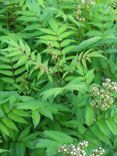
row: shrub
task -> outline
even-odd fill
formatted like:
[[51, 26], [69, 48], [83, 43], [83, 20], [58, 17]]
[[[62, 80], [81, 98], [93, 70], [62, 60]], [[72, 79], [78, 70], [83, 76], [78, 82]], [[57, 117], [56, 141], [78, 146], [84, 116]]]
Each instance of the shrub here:
[[0, 134], [2, 141], [0, 145], [0, 151], [2, 156], [59, 156], [58, 148], [65, 144], [68, 145], [72, 144], [76, 145], [84, 140], [88, 140], [89, 144], [87, 151], [89, 155], [93, 149], [104, 148], [106, 156], [112, 155], [117, 156], [117, 99], [117, 56], [116, 52], [117, 48], [117, 4], [116, 0], [1, 0], [0, 3]]

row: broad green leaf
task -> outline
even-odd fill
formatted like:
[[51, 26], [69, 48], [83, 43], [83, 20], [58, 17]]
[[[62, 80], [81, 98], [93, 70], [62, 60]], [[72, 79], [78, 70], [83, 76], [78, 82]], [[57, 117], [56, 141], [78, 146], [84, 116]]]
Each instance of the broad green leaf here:
[[100, 120], [96, 122], [96, 124], [102, 133], [107, 136], [110, 136], [110, 132], [105, 122], [105, 120]]
[[51, 130], [47, 131], [48, 130], [44, 131], [44, 136], [45, 136], [53, 140], [57, 141], [57, 142], [62, 144], [63, 142], [63, 144], [66, 143], [72, 143], [73, 141], [73, 139], [68, 135], [62, 132], [58, 131]]
[[78, 26], [78, 27], [83, 26], [83, 25], [76, 20], [73, 16], [69, 15], [67, 16], [68, 18], [68, 20]]
[[93, 125], [93, 127], [92, 125], [90, 129], [96, 137], [103, 142], [109, 145], [110, 143], [109, 138], [102, 133], [96, 125]]
[[9, 70], [0, 70], [0, 74], [2, 74], [6, 76], [13, 76], [13, 72]]
[[46, 90], [43, 92], [42, 92], [41, 96], [42, 95], [44, 99], [48, 99], [49, 97], [54, 96], [55, 97], [63, 92], [64, 88], [54, 88]]
[[84, 134], [85, 140], [88, 140], [93, 146], [94, 144], [94, 149], [97, 144], [99, 146], [101, 143], [101, 141], [93, 134], [94, 133], [89, 130], [85, 132], [87, 133]]
[[35, 128], [36, 128], [40, 121], [40, 116], [39, 111], [35, 111], [37, 110], [33, 111], [32, 112], [32, 116], [34, 127]]
[[8, 114], [8, 117], [12, 120], [19, 123], [25, 123], [26, 125], [27, 122], [24, 118], [15, 114], [11, 112], [11, 113]]
[[4, 124], [5, 125], [9, 128], [14, 129], [12, 130], [18, 131], [18, 129], [14, 123], [15, 122], [11, 122], [13, 121], [7, 118], [3, 118], [2, 121]]
[[53, 117], [52, 112], [45, 108], [41, 108], [39, 111], [40, 113], [46, 117], [51, 119], [52, 121], [53, 119]]
[[56, 36], [52, 35], [45, 35], [38, 37], [42, 40], [45, 40], [50, 41], [48, 43], [51, 41], [57, 41], [58, 39]]
[[0, 64], [0, 69], [12, 69], [12, 66], [5, 64]]
[[37, 63], [41, 63], [41, 56], [38, 52], [36, 59]]
[[85, 40], [78, 45], [74, 50], [76, 51], [80, 51], [90, 47], [91, 46], [97, 43], [103, 39], [100, 37], [92, 37], [92, 38]]
[[38, 143], [37, 141], [36, 148], [47, 148], [46, 151], [46, 155], [49, 156], [53, 156], [57, 154], [58, 153], [58, 149], [60, 145], [60, 144], [55, 141], [48, 139], [40, 139]]
[[105, 120], [105, 122], [110, 131], [114, 134], [112, 135], [117, 135], [117, 127], [116, 122], [115, 124], [111, 118], [109, 118]]
[[39, 136], [39, 132], [34, 132], [30, 134], [25, 136], [25, 137], [21, 139], [25, 142], [29, 141], [34, 140], [38, 137], [36, 136]]
[[75, 42], [75, 40], [71, 39], [67, 39], [63, 40], [60, 44], [61, 47], [65, 47], [69, 45], [70, 44]]
[[19, 109], [14, 109], [12, 110], [13, 114], [15, 114], [19, 116], [25, 117], [29, 117], [30, 116], [29, 113], [23, 110]]
[[28, 57], [24, 55], [22, 56], [21, 56], [17, 63], [17, 67], [18, 66], [25, 64], [28, 59]]
[[94, 74], [94, 70], [93, 69], [89, 71], [88, 71], [85, 76], [86, 81], [89, 85], [93, 80], [95, 75]]
[[54, 31], [55, 32], [57, 33], [59, 26], [56, 20], [52, 18], [49, 20], [49, 24], [50, 26]]
[[7, 77], [1, 77], [0, 79], [5, 82], [8, 83], [13, 84], [14, 83], [14, 79]]
[[100, 51], [97, 52], [92, 52], [87, 55], [90, 57], [99, 57], [105, 59], [107, 58], [105, 57], [99, 53]]
[[1, 131], [3, 135], [7, 135], [7, 136], [11, 137], [9, 129], [2, 123], [0, 123], [0, 131]]
[[22, 68], [17, 68], [19, 69], [15, 70], [14, 75], [23, 74], [24, 71], [26, 71], [25, 67], [20, 67]]
[[41, 107], [41, 103], [42, 104], [44, 103], [41, 101], [35, 100], [31, 100], [26, 102], [20, 103], [18, 103], [17, 106], [19, 109], [28, 110], [36, 110], [44, 106], [42, 105]]
[[23, 130], [20, 134], [18, 138], [19, 141], [22, 141], [23, 139], [24, 137], [25, 139], [26, 135], [27, 137], [30, 132], [30, 126], [29, 126]]
[[59, 37], [59, 40], [62, 40], [76, 33], [73, 31], [70, 31], [62, 33]]
[[94, 123], [95, 119], [95, 114], [94, 109], [90, 106], [88, 105], [86, 108], [85, 117], [85, 121], [88, 126], [92, 125]]
[[21, 51], [17, 51], [19, 50], [15, 51], [14, 51], [8, 54], [7, 57], [11, 57], [21, 55], [22, 54]]
[[56, 35], [56, 33], [50, 29], [48, 28], [40, 28], [40, 31], [44, 32], [45, 34]]
[[66, 31], [68, 26], [65, 24], [64, 24], [58, 29], [58, 33], [59, 35]]
[[73, 51], [75, 47], [76, 46], [73, 45], [65, 47], [62, 51], [62, 55], [63, 54], [73, 53]]

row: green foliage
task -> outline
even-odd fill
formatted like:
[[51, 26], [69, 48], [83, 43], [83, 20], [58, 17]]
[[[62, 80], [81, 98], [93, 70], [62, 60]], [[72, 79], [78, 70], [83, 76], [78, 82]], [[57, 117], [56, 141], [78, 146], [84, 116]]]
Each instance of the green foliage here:
[[[78, 144], [81, 140], [86, 140], [90, 143], [87, 149], [87, 153], [91, 153], [92, 149], [97, 149], [102, 146], [105, 150], [105, 156], [111, 155], [116, 156], [117, 152], [117, 100], [116, 84], [117, 78], [117, 5], [116, 0], [29, 0], [0, 0], [0, 134], [2, 142], [0, 142], [0, 150], [1, 156], [59, 156], [58, 148], [64, 144]], [[104, 104], [102, 101], [105, 99], [109, 100], [105, 88], [104, 97], [100, 103], [98, 94], [93, 99], [92, 90], [92, 85], [103, 86], [103, 81], [109, 77], [114, 85], [113, 91], [109, 89], [108, 93], [113, 99], [111, 107], [103, 111], [101, 109]], [[99, 104], [99, 108], [91, 106], [93, 100]]]

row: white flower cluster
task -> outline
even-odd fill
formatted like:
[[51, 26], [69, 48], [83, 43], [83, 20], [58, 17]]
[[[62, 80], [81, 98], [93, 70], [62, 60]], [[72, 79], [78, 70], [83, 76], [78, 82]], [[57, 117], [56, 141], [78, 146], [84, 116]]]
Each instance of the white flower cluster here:
[[82, 141], [84, 142], [80, 142], [78, 145], [78, 146], [73, 145], [75, 144], [67, 145], [66, 144], [61, 146], [58, 150], [58, 152], [60, 152], [66, 154], [70, 154], [72, 156], [86, 156], [86, 153], [84, 149], [88, 146], [88, 142], [86, 141]]
[[95, 0], [81, 0], [81, 3], [84, 4], [94, 5], [95, 4]]
[[117, 92], [117, 83], [112, 81], [111, 80], [107, 78], [103, 84], [102, 82], [102, 86], [94, 85], [92, 89], [92, 94], [93, 100], [91, 104], [93, 106], [103, 111], [105, 111], [112, 106], [114, 102], [113, 93], [113, 92]]
[[85, 18], [81, 17], [82, 11], [81, 12], [81, 8], [82, 7], [78, 6], [75, 12], [76, 18], [78, 21], [84, 22], [85, 20]]
[[81, 22], [87, 21], [85, 20], [87, 19], [83, 17], [83, 13], [85, 9], [86, 10], [85, 4], [86, 6], [87, 4], [90, 8], [90, 6], [95, 4], [95, 0], [80, 0], [80, 3], [76, 9], [75, 14], [77, 20]]
[[102, 82], [102, 86], [106, 89], [113, 92], [113, 91], [117, 92], [117, 82], [115, 82], [111, 81], [108, 77], [103, 84]]
[[105, 150], [104, 149], [100, 147], [99, 149], [94, 149], [92, 155], [90, 156], [102, 156], [105, 152]]
[[[75, 144], [67, 145], [65, 144], [61, 146], [58, 150], [58, 152], [64, 153], [64, 154], [68, 155], [69, 154], [71, 156], [86, 156], [87, 155], [85, 149], [87, 146], [88, 148], [88, 141], [82, 141], [84, 142], [80, 142], [78, 145], [78, 146], [73, 145]], [[102, 156], [104, 154], [105, 150], [104, 149], [100, 147], [99, 149], [94, 149], [91, 155], [89, 156]]]

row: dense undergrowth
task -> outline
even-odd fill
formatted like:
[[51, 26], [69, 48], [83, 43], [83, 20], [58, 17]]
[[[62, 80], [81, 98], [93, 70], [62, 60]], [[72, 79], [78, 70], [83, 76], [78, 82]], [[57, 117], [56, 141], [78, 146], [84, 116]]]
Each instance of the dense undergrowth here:
[[94, 151], [94, 156], [96, 156], [95, 149], [104, 148], [105, 151], [104, 156], [117, 156], [117, 82], [117, 0], [55, 0], [0, 0], [0, 137], [1, 135], [0, 150], [1, 156], [62, 156], [62, 152], [57, 150], [61, 148], [73, 144], [77, 146], [82, 141], [88, 141], [89, 145], [86, 150], [88, 156]]

